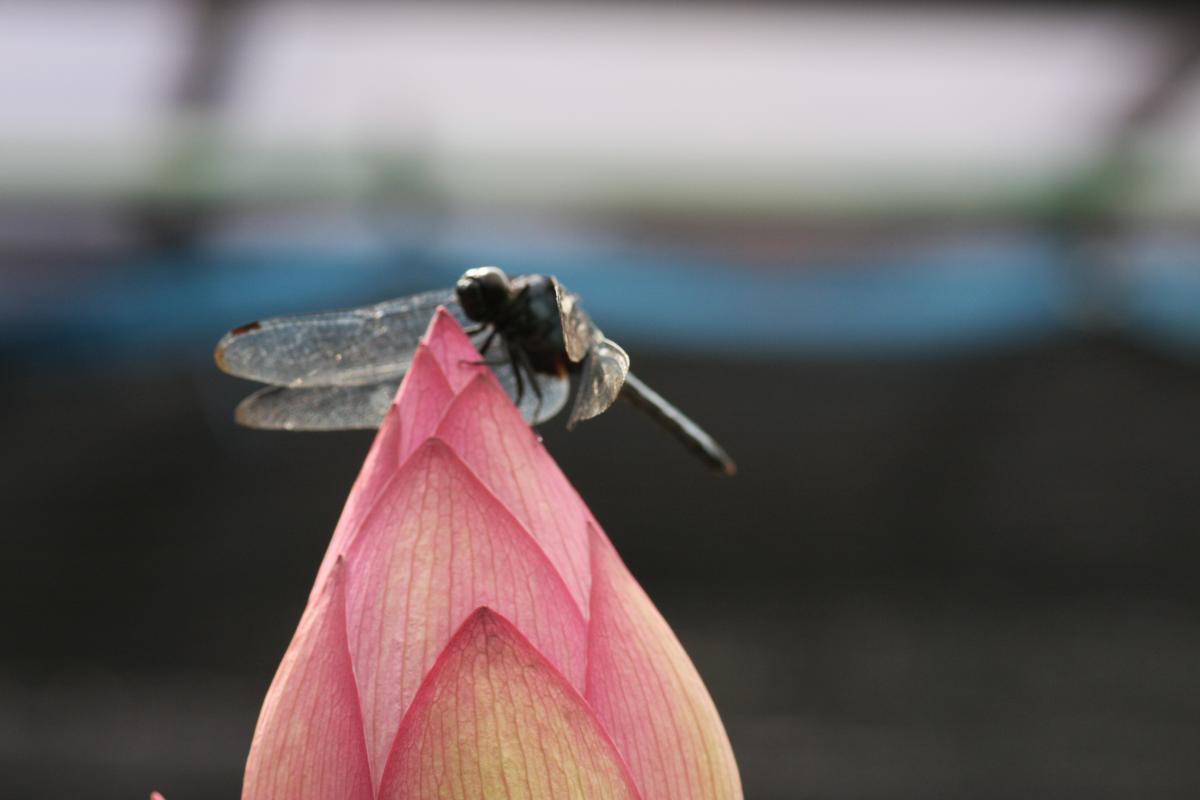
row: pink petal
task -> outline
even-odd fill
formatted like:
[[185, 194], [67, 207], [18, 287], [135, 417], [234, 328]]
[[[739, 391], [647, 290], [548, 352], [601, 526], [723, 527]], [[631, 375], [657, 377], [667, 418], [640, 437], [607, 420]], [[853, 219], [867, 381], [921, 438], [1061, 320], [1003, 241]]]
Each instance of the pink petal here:
[[384, 487], [411, 452], [432, 433], [453, 397], [449, 384], [433, 356], [424, 345], [419, 345], [395, 399], [378, 432], [348, 498], [319, 570], [309, 601], [313, 603], [338, 557], [344, 554], [363, 520], [375, 503]]
[[296, 633], [286, 653], [264, 701], [249, 754], [243, 786], [243, 800], [291, 800], [301, 797], [311, 800], [370, 800], [372, 793], [359, 704], [345, 632], [344, 570], [336, 564], [317, 602], [306, 609]]
[[562, 576], [576, 601], [586, 614], [591, 581], [586, 509], [571, 485], [497, 382], [481, 376], [471, 381], [447, 409], [437, 432], [532, 534]]
[[454, 392], [432, 353], [425, 345], [419, 345], [396, 398], [395, 405], [399, 412], [399, 440], [394, 454], [396, 467], [403, 463], [434, 431], [454, 396]]
[[150, 796], [150, 800], [166, 800], [160, 793], [156, 792], [152, 792]]
[[582, 698], [554, 668], [506, 619], [486, 608], [481, 608], [464, 623], [445, 649], [416, 698], [391, 750], [379, 797], [387, 799], [442, 798], [449, 800], [510, 800], [532, 798], [596, 800], [639, 797], [626, 768]]
[[591, 527], [593, 576], [586, 697], [626, 760], [643, 796], [657, 800], [696, 800], [743, 797], [733, 753], [711, 697], [678, 640], [602, 533]]
[[461, 391], [465, 385], [478, 375], [492, 375], [488, 367], [474, 364], [483, 359], [456, 320], [444, 308], [439, 307], [424, 338], [425, 343], [441, 368], [455, 394]]
[[514, 620], [551, 662], [578, 686], [582, 686], [586, 652], [586, 625], [564, 582], [531, 536], [443, 442], [432, 438], [419, 448], [385, 489], [372, 513], [367, 517], [348, 554], [348, 631], [363, 704], [363, 715], [373, 774], [378, 777], [402, 717], [426, 674], [459, 625], [477, 606], [490, 605]]

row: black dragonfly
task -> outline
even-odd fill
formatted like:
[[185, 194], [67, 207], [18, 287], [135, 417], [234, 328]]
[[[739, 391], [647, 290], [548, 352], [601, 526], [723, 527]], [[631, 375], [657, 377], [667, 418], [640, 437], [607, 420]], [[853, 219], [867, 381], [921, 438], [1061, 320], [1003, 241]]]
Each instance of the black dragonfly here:
[[[606, 411], [619, 396], [644, 411], [710, 466], [731, 476], [737, 467], [711, 436], [629, 371], [630, 359], [621, 347], [604, 336], [583, 309], [578, 298], [553, 277], [541, 275], [508, 276], [497, 267], [469, 269], [452, 289], [430, 291], [359, 308], [268, 319], [237, 327], [220, 339], [214, 354], [219, 367], [230, 374], [269, 384], [239, 403], [235, 420], [248, 427], [293, 430], [335, 430], [379, 427], [436, 308], [443, 305], [465, 328], [504, 388], [531, 426], [549, 420], [566, 406], [570, 393], [570, 375], [577, 375], [577, 386], [566, 428]], [[497, 342], [504, 353], [489, 361], [488, 353]]]

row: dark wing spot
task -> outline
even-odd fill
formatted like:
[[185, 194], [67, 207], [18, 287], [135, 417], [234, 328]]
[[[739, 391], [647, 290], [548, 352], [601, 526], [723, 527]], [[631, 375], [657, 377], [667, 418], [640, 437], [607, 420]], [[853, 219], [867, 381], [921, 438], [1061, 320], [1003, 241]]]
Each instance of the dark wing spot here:
[[237, 336], [252, 331], [260, 329], [262, 327], [260, 321], [255, 321], [233, 328], [230, 332], [230, 336]]

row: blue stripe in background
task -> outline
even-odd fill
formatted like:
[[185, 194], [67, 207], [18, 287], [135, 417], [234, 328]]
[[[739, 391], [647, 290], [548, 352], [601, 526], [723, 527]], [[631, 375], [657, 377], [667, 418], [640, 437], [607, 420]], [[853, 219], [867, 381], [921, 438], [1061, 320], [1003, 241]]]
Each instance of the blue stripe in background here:
[[[533, 271], [554, 274], [583, 296], [592, 316], [616, 339], [642, 347], [746, 356], [914, 354], [1006, 345], [1047, 336], [1069, 325], [1079, 292], [1063, 248], [1035, 238], [1001, 237], [908, 250], [904, 255], [869, 262], [804, 264], [791, 268], [754, 269], [674, 250], [578, 237], [544, 240], [531, 245], [513, 240], [449, 238], [407, 251], [312, 249], [301, 252], [258, 247], [210, 246], [186, 256], [95, 266], [69, 288], [31, 301], [0, 303], [0, 344], [41, 361], [77, 357], [95, 360], [173, 355], [207, 359], [214, 341], [229, 327], [262, 316], [353, 305], [452, 283], [466, 266], [495, 262], [514, 274]], [[1117, 272], [1122, 290], [1120, 316], [1130, 331], [1174, 348], [1200, 349], [1200, 249], [1195, 242], [1161, 241], [1129, 248], [1129, 263]]]
[[1133, 331], [1153, 341], [1177, 350], [1200, 351], [1200, 246], [1194, 241], [1165, 239], [1145, 243], [1133, 253], [1127, 279], [1122, 287], [1126, 300], [1127, 326]]
[[594, 318], [611, 334], [671, 348], [776, 356], [798, 351], [840, 354], [985, 345], [1019, 337], [1040, 336], [1053, 329], [1068, 292], [1050, 249], [1036, 244], [1012, 241], [925, 251], [902, 260], [847, 264], [810, 264], [796, 269], [761, 271], [658, 251], [576, 252], [564, 259], [555, 253], [534, 253], [496, 248], [463, 249], [460, 263], [477, 263], [488, 254], [499, 263], [520, 264], [521, 271], [554, 273], [583, 297]]

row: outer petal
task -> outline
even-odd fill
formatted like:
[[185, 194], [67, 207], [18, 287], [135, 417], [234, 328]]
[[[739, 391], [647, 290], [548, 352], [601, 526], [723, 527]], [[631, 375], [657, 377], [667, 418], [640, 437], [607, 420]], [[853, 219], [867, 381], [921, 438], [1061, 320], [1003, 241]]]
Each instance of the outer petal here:
[[431, 438], [414, 454], [387, 487], [347, 554], [349, 638], [363, 703], [363, 715], [373, 774], [378, 777], [401, 720], [421, 682], [456, 629], [479, 605], [491, 605], [515, 621], [552, 663], [581, 688], [586, 662], [586, 631], [583, 617], [558, 573], [530, 535], [443, 442]]
[[454, 396], [441, 369], [426, 346], [419, 345], [397, 395], [384, 420], [352, 489], [319, 570], [309, 602], [314, 603], [337, 557], [344, 554], [363, 520], [375, 503], [387, 482], [393, 477], [398, 467], [419, 444], [431, 435]]
[[576, 492], [497, 382], [483, 375], [472, 380], [447, 409], [436, 434], [448, 443], [533, 535], [563, 577], [577, 602], [586, 613], [591, 582], [586, 510]]
[[481, 360], [481, 356], [456, 320], [443, 308], [439, 308], [430, 324], [425, 337], [426, 343], [446, 377], [454, 393], [458, 393], [474, 378], [479, 375], [488, 375], [494, 381], [490, 368], [473, 363]]
[[692, 663], [668, 626], [601, 532], [591, 527], [593, 584], [589, 637], [589, 658], [586, 697], [626, 760], [644, 797], [660, 800], [699, 800], [743, 797], [733, 752], [715, 707]]
[[639, 797], [626, 767], [584, 701], [558, 673], [508, 621], [484, 607], [471, 616], [448, 645], [415, 700], [391, 750], [379, 797], [388, 799], [441, 798], [448, 800], [569, 800], [610, 800]]
[[346, 637], [343, 569], [336, 564], [316, 603], [307, 608], [264, 701], [248, 758], [243, 787], [243, 800], [291, 800], [301, 797], [311, 800], [370, 800], [372, 793], [358, 697]]
[[398, 467], [433, 433], [454, 397], [454, 391], [429, 348], [423, 344], [418, 347], [408, 373], [397, 395], [395, 405], [399, 413], [399, 431], [395, 449], [393, 467]]

